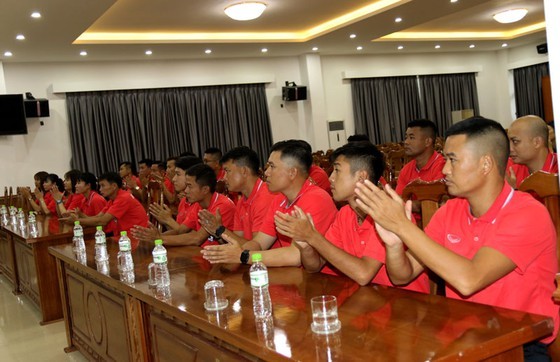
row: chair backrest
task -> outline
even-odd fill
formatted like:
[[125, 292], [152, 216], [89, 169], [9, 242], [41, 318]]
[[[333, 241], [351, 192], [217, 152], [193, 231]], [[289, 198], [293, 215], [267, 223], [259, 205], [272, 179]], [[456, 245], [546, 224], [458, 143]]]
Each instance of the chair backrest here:
[[402, 197], [405, 200], [414, 199], [420, 202], [422, 218], [422, 224], [418, 225], [423, 229], [429, 222], [432, 217], [439, 207], [440, 203], [448, 197], [447, 188], [444, 182], [440, 180], [440, 181], [427, 182], [419, 179], [417, 179], [408, 184], [403, 190]]
[[557, 233], [557, 257], [559, 264], [559, 271], [560, 269], [560, 187], [558, 174], [553, 174], [541, 171], [539, 171], [532, 174], [521, 183], [518, 190], [531, 193], [537, 196], [538, 199], [543, 202], [549, 212]]

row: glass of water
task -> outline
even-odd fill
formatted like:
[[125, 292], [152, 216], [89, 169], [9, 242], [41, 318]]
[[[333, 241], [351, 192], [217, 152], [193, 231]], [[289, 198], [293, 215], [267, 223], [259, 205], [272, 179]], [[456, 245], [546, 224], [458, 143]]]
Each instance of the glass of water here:
[[314, 333], [323, 334], [327, 334], [334, 333], [340, 330], [341, 324], [338, 318], [337, 300], [335, 296], [329, 295], [323, 295], [321, 296], [313, 297], [311, 300], [312, 320], [311, 329]]

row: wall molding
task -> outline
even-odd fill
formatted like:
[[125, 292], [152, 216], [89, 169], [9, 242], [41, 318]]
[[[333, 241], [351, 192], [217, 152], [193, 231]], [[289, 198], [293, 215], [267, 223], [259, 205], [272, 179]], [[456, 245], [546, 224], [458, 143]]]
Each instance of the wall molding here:
[[483, 66], [458, 66], [456, 67], [439, 67], [431, 69], [422, 68], [414, 69], [409, 69], [405, 72], [399, 69], [393, 69], [389, 70], [385, 69], [373, 70], [365, 72], [363, 71], [342, 71], [342, 79], [347, 80], [347, 79], [364, 78], [386, 77], [403, 76], [429, 75], [440, 74], [474, 73], [483, 72]]

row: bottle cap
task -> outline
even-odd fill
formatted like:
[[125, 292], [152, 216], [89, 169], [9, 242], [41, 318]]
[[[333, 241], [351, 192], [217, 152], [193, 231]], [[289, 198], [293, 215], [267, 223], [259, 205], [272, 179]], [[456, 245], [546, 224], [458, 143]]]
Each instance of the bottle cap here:
[[122, 236], [126, 236], [127, 234], [127, 232], [125, 231], [121, 231], [120, 235]]
[[73, 223], [76, 225], [80, 225], [80, 221], [78, 220], [77, 220]]
[[22, 211], [22, 208], [18, 208], [18, 211]]
[[96, 227], [97, 232], [98, 231], [102, 231], [103, 227], [100, 225]]
[[163, 240], [162, 239], [158, 239], [154, 241], [154, 242], [156, 246], [161, 245], [163, 244]]
[[262, 261], [262, 255], [259, 253], [256, 253], [252, 254], [252, 260], [253, 262], [257, 262]]

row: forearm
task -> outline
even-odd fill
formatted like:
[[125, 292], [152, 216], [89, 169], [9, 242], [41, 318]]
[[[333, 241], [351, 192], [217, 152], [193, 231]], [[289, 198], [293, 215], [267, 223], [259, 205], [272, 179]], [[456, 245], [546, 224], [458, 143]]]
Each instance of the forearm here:
[[402, 243], [401, 244], [393, 246], [386, 245], [386, 257], [385, 261], [387, 273], [393, 284], [398, 285], [403, 285], [407, 284], [415, 278], [414, 269], [410, 257], [406, 252]]
[[[295, 246], [291, 245], [290, 246], [267, 250], [257, 252], [262, 254], [262, 262], [268, 267], [296, 266], [300, 266], [301, 264], [300, 252]], [[252, 260], [252, 254], [258, 251], [253, 251], [249, 253], [251, 255], [249, 260], [250, 264]]]
[[325, 261], [320, 255], [315, 248], [309, 245], [310, 246], [300, 248], [300, 253], [301, 263], [306, 271], [312, 273], [319, 272], [324, 265]]
[[39, 212], [42, 210], [41, 206], [36, 203], [32, 198], [29, 198], [28, 201], [29, 206], [30, 206], [34, 211]]
[[39, 201], [40, 211], [41, 211], [46, 215], [51, 215], [51, 213], [47, 206], [45, 201], [43, 200], [45, 199], [40, 199]]
[[209, 234], [205, 232], [201, 232], [202, 229], [198, 231], [191, 231], [187, 233], [178, 235], [173, 235], [165, 234], [167, 235], [162, 235], [164, 244], [171, 246], [200, 246], [209, 236]]
[[82, 226], [105, 226], [107, 223], [102, 217], [98, 216], [90, 216], [82, 218], [78, 218], [78, 220]]
[[60, 217], [64, 214], [67, 213], [67, 209], [65, 207], [63, 203], [61, 203], [56, 205], [56, 208], [58, 216]]

